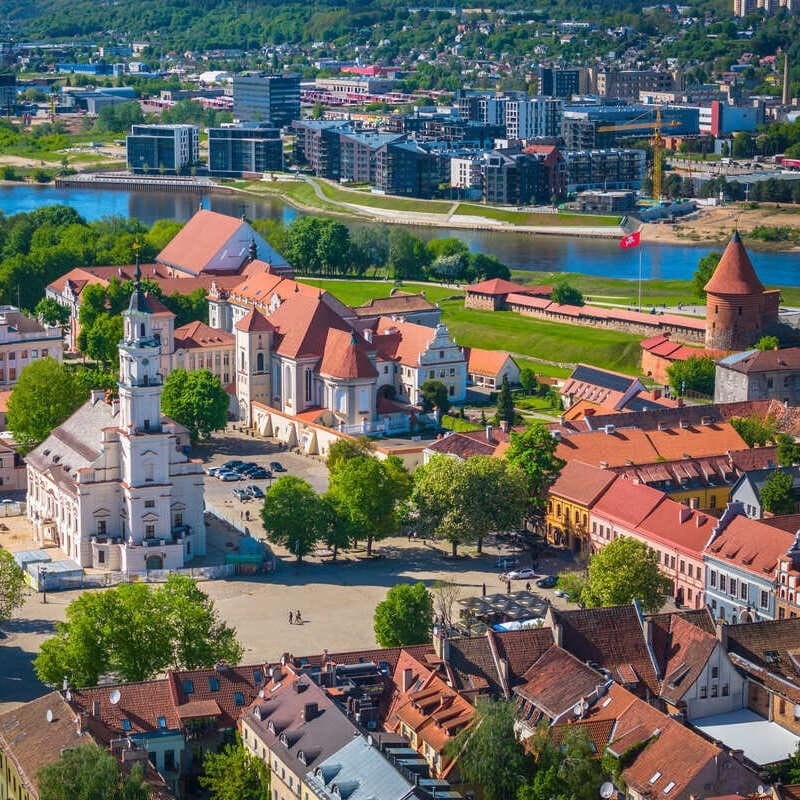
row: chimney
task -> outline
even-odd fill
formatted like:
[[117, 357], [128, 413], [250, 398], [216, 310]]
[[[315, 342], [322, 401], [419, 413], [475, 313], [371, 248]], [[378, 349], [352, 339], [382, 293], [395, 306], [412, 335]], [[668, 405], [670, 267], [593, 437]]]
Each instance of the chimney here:
[[508, 433], [509, 429], [509, 424], [508, 420], [501, 420], [500, 423], [500, 428], [503, 433]]
[[282, 680], [283, 674], [283, 670], [278, 666], [274, 666], [271, 671], [270, 676], [273, 683], [276, 683]]
[[657, 426], [658, 430], [658, 431], [662, 431], [666, 430], [668, 426], [665, 422], [658, 422]]
[[493, 441], [493, 428], [491, 425], [487, 425], [486, 428], [486, 438], [487, 442], [492, 443]]
[[692, 512], [690, 508], [684, 505], [681, 505], [679, 511], [679, 524], [684, 524], [691, 516]]
[[715, 631], [717, 640], [721, 643], [723, 649], [726, 653], [728, 649], [728, 637], [727, 624], [722, 620], [718, 619], [715, 621], [716, 625], [716, 629]]
[[791, 105], [791, 90], [789, 78], [790, 76], [790, 64], [788, 50], [784, 55], [783, 85], [782, 86], [782, 105], [787, 106]]
[[606, 424], [603, 429], [606, 434], [606, 435], [610, 435], [614, 433], [615, 431], [615, 426], [612, 424]]
[[662, 390], [658, 388], [654, 388], [651, 392], [650, 395], [652, 400], [659, 400], [662, 396]]
[[652, 629], [652, 621], [648, 618], [643, 618], [643, 631], [645, 639], [648, 645], [652, 646], [653, 642]]
[[413, 684], [413, 670], [410, 668], [404, 668], [402, 676], [402, 690], [404, 693], [408, 692]]
[[509, 678], [509, 669], [508, 660], [504, 658], [499, 658], [499, 665], [501, 676], [503, 679], [503, 681], [507, 683]]
[[706, 515], [702, 514], [698, 514], [696, 517], [696, 525], [699, 529], [705, 523], [707, 519]]
[[443, 626], [434, 625], [433, 634], [433, 644], [436, 655], [443, 661], [446, 662], [449, 660], [449, 640], [446, 631]]
[[676, 399], [676, 403], [677, 407], [682, 407], [684, 406], [684, 402], [683, 397], [679, 397]]
[[309, 722], [318, 716], [318, 704], [315, 702], [305, 703], [302, 714], [302, 718], [305, 722]]
[[553, 620], [552, 628], [552, 632], [555, 645], [559, 647], [563, 647], [563, 628], [561, 624]]

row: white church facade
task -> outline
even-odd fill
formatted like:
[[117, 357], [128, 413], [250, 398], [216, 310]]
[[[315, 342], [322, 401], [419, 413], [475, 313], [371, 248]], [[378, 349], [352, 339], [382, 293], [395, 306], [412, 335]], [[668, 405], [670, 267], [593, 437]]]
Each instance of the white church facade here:
[[124, 316], [124, 335], [119, 347], [119, 400], [113, 400], [100, 390], [93, 390], [89, 400], [26, 457], [28, 477], [27, 511], [38, 545], [54, 545], [83, 567], [138, 573], [150, 569], [177, 569], [206, 552], [202, 465], [185, 454], [188, 437], [185, 428], [161, 415], [160, 404], [163, 387], [159, 340], [154, 334], [154, 316], [138, 282]]

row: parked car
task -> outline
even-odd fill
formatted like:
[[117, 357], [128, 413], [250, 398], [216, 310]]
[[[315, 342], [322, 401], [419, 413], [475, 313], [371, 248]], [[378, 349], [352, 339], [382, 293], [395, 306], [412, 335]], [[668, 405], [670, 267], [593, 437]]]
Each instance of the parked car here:
[[243, 474], [250, 470], [258, 468], [260, 466], [255, 462], [243, 462], [238, 465], [232, 468], [232, 469], [240, 474]]
[[281, 462], [273, 461], [269, 463], [269, 467], [273, 472], [277, 472], [279, 473], [288, 471], [284, 467]]
[[238, 481], [242, 479], [242, 476], [238, 473], [234, 471], [230, 470], [223, 470], [218, 472], [216, 477], [220, 480], [226, 482]]
[[263, 499], [265, 495], [261, 488], [255, 485], [249, 485], [246, 489], [250, 497], [256, 499]]
[[234, 496], [243, 501], [251, 500], [251, 496], [247, 488], [241, 487], [237, 487], [233, 489]]
[[272, 477], [272, 473], [270, 471], [260, 467], [250, 471], [241, 477], [255, 480], [260, 479], [267, 479]]
[[554, 575], [549, 575], [543, 577], [536, 581], [536, 586], [540, 588], [545, 588], [547, 589], [555, 587], [558, 582], [558, 577]]
[[239, 466], [245, 463], [240, 460], [229, 460], [223, 464], [221, 468], [224, 470], [232, 470]]
[[506, 580], [525, 580], [533, 578], [537, 575], [534, 570], [529, 568], [523, 568], [525, 569], [514, 570], [506, 573]]
[[206, 471], [206, 475], [213, 477], [217, 476], [219, 472], [223, 469], [221, 466], [215, 466], [209, 467]]

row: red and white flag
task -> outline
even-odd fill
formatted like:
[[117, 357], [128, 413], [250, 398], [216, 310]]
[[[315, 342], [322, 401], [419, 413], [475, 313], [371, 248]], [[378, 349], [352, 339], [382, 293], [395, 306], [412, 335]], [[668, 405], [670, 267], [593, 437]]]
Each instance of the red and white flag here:
[[627, 249], [639, 246], [640, 244], [641, 236], [640, 231], [636, 231], [623, 237], [619, 241], [619, 245], [621, 249]]

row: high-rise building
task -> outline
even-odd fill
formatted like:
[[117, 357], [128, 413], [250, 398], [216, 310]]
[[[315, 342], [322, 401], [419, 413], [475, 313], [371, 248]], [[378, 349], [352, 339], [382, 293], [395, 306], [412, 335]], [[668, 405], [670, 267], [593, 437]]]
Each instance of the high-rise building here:
[[129, 170], [135, 173], [162, 172], [169, 174], [179, 174], [184, 173], [199, 162], [199, 132], [196, 125], [132, 125], [131, 133], [126, 137], [127, 165]]
[[17, 95], [17, 86], [16, 75], [13, 73], [0, 74], [0, 115], [5, 115], [10, 116], [14, 114], [16, 109]]
[[289, 126], [295, 120], [300, 118], [300, 76], [296, 73], [287, 73], [282, 75], [242, 75], [233, 77], [234, 118], [240, 122], [258, 122], [267, 123], [277, 128]]
[[574, 68], [540, 67], [538, 71], [538, 94], [546, 96], [564, 98], [568, 99], [573, 95], [582, 94], [586, 87], [582, 87], [582, 74], [585, 70]]
[[534, 138], [553, 137], [560, 135], [563, 102], [560, 98], [552, 97], [526, 97], [519, 99], [509, 98], [506, 103], [505, 123], [506, 127], [506, 138], [513, 139], [529, 140]]
[[209, 128], [208, 133], [209, 157], [209, 173], [214, 176], [223, 177], [240, 177], [245, 173], [260, 173], [283, 170], [283, 147], [278, 128], [257, 124], [245, 124], [235, 127]]

